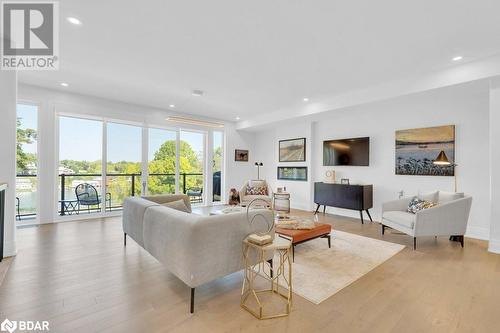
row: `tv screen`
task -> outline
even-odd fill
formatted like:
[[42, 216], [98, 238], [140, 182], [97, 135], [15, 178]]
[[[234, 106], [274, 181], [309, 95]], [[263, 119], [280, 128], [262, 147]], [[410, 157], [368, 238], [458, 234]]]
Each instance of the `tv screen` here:
[[369, 137], [363, 137], [361, 138], [355, 138], [336, 140], [323, 141], [323, 166], [337, 166], [341, 165], [356, 166], [369, 166]]

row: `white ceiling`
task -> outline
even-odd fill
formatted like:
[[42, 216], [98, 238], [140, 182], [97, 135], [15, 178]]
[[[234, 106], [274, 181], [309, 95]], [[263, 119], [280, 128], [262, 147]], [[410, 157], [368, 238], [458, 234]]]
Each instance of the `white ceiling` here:
[[[245, 120], [289, 107], [295, 109], [306, 95], [314, 103], [327, 96], [336, 95], [387, 81], [442, 69], [456, 65], [450, 58], [462, 54], [465, 62], [480, 59], [500, 52], [500, 0], [421, 0], [417, 1], [389, 0], [368, 1], [300, 0], [249, 1], [219, 0], [178, 1], [152, 0], [145, 1], [103, 0], [65, 0], [60, 2], [61, 17], [60, 34], [60, 70], [56, 72], [22, 72], [19, 76], [21, 82], [167, 109], [170, 104], [176, 104], [176, 111], [212, 117], [232, 121], [238, 116]], [[75, 27], [66, 21], [67, 16], [77, 17], [84, 23]], [[193, 89], [200, 89], [206, 92], [203, 97], [190, 96]], [[69, 88], [60, 87], [59, 82], [69, 82]]]

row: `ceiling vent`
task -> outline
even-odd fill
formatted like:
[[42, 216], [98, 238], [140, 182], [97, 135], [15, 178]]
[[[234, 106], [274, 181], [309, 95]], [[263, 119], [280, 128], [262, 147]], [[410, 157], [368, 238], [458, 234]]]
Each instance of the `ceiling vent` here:
[[185, 124], [201, 126], [205, 127], [222, 128], [224, 127], [224, 124], [222, 123], [206, 121], [196, 119], [177, 116], [171, 116], [165, 119], [168, 120], [166, 121], [172, 122]]

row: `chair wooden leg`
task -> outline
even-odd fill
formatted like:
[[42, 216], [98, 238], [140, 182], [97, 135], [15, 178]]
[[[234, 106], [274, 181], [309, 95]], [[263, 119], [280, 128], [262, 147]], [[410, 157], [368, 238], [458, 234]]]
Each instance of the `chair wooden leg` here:
[[462, 235], [461, 234], [460, 239], [461, 247], [464, 248], [464, 236]]
[[416, 250], [416, 237], [414, 237], [413, 240], [413, 249]]
[[126, 239], [127, 235], [128, 234], [124, 233], [124, 246], [126, 246], [127, 241], [127, 237]]
[[382, 225], [382, 235], [386, 234], [385, 233], [385, 225], [382, 224], [381, 227]]

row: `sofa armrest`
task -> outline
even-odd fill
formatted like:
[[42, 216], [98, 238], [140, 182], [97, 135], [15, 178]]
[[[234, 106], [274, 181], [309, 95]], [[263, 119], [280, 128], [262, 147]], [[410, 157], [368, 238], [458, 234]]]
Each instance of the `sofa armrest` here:
[[422, 210], [416, 213], [415, 232], [415, 236], [451, 235], [463, 235], [465, 234], [471, 206], [472, 202], [472, 197], [468, 196], [463, 198], [440, 204], [434, 207]]
[[131, 238], [135, 240], [140, 246], [144, 247], [143, 234], [143, 223], [145, 213], [148, 208], [154, 206], [158, 206], [159, 204], [155, 202], [138, 197], [126, 197], [123, 203], [122, 224], [124, 233], [128, 234]]
[[382, 214], [387, 211], [407, 211], [408, 205], [412, 198], [408, 197], [409, 198], [405, 198], [397, 200], [386, 202], [382, 204]]

